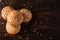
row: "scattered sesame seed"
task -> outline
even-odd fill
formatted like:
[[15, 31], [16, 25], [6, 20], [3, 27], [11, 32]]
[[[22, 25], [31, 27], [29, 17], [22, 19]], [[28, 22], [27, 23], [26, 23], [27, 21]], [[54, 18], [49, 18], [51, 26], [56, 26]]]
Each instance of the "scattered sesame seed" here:
[[52, 39], [52, 37], [49, 38]]
[[29, 40], [29, 37], [27, 37], [26, 40]]
[[43, 26], [39, 26], [42, 28], [43, 28]]
[[33, 30], [33, 32], [36, 32], [36, 30]]
[[6, 36], [7, 36], [6, 32], [5, 35]]
[[40, 36], [44, 35], [40, 33]]
[[35, 21], [35, 25], [37, 25], [37, 21]]
[[27, 30], [24, 30], [24, 32], [27, 32]]
[[27, 3], [30, 4], [30, 2]]
[[21, 39], [22, 39], [22, 36], [18, 37]]
[[1, 23], [4, 24], [4, 22]]
[[45, 24], [44, 27], [47, 27]]
[[28, 33], [27, 36], [30, 36]]
[[36, 33], [39, 34], [39, 32]]
[[31, 7], [32, 9], [32, 6]]
[[23, 6], [26, 6], [24, 3]]
[[32, 25], [35, 26], [35, 24]]

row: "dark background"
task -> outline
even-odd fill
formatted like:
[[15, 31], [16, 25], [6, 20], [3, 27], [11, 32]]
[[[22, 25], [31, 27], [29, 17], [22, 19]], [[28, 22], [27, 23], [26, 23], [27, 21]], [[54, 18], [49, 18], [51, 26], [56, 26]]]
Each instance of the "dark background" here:
[[0, 13], [2, 9], [2, 8], [6, 6], [10, 6], [16, 9], [17, 10], [22, 9], [20, 8], [25, 8], [29, 9], [32, 13], [33, 17], [31, 21], [28, 23], [22, 23], [21, 27], [22, 27], [20, 32], [19, 33], [15, 35], [11, 35], [6, 32], [5, 28], [6, 22], [1, 16], [1, 13], [0, 16], [0, 40], [60, 40], [60, 0], [0, 0]]

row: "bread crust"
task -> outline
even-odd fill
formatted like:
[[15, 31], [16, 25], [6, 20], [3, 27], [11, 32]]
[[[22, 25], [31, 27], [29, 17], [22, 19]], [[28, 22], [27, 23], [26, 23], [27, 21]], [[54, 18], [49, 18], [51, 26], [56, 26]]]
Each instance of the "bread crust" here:
[[14, 9], [13, 8], [9, 6], [7, 6], [3, 8], [1, 12], [2, 18], [5, 20], [7, 20], [7, 16], [9, 13], [10, 12]]
[[20, 25], [16, 26], [12, 25], [8, 23], [6, 25], [6, 31], [10, 34], [16, 34], [21, 30], [21, 26]]
[[32, 18], [32, 14], [30, 10], [24, 8], [19, 11], [22, 13], [24, 17], [24, 21], [22, 22], [29, 22]]
[[7, 19], [7, 21], [8, 23], [18, 25], [22, 23], [24, 18], [23, 19], [23, 15], [19, 12], [16, 10], [11, 10], [13, 11], [9, 12]]

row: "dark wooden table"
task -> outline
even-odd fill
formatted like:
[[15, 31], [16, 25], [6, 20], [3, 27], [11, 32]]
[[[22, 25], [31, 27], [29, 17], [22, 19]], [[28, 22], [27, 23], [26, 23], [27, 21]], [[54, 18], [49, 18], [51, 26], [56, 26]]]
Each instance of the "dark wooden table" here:
[[2, 8], [8, 5], [16, 9], [17, 10], [21, 9], [22, 8], [26, 8], [30, 10], [31, 10], [31, 11], [33, 15], [33, 16], [32, 20], [28, 23], [22, 23], [21, 27], [22, 27], [21, 31], [17, 34], [15, 35], [11, 35], [7, 33], [5, 29], [6, 21], [2, 18], [1, 17], [1, 13], [0, 16], [0, 40], [60, 40], [60, 0], [0, 0], [0, 13], [2, 9]]

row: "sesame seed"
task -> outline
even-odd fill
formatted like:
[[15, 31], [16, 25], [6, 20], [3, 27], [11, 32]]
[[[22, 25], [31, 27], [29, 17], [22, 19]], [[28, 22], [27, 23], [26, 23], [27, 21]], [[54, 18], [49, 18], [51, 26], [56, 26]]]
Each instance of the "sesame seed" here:
[[22, 39], [22, 36], [18, 37], [21, 39]]
[[27, 37], [26, 40], [29, 40], [29, 37]]
[[26, 6], [24, 3], [23, 6]]
[[4, 22], [1, 23], [4, 24]]
[[40, 33], [40, 36], [44, 35]]
[[49, 38], [52, 39], [52, 37]]
[[7, 36], [6, 32], [5, 35], [6, 36]]

